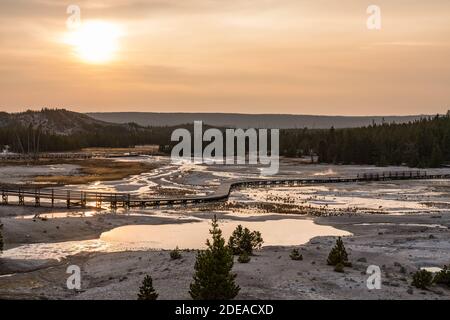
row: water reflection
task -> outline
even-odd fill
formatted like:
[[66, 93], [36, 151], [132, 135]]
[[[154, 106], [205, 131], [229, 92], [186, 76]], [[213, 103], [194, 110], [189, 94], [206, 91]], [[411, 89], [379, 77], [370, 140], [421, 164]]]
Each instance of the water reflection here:
[[[71, 241], [54, 243], [29, 244], [4, 251], [2, 258], [19, 259], [58, 259], [84, 252], [115, 252], [133, 250], [172, 249], [178, 246], [183, 249], [201, 249], [205, 247], [205, 240], [210, 237], [208, 230], [211, 228], [209, 220], [199, 220], [199, 222], [181, 223], [174, 218], [174, 223], [161, 225], [134, 225], [119, 227], [102, 234], [99, 240]], [[287, 246], [304, 244], [314, 237], [319, 236], [347, 236], [351, 233], [328, 226], [317, 225], [312, 220], [304, 219], [279, 219], [277, 220], [255, 221], [244, 221], [220, 220], [219, 224], [225, 238], [229, 237], [239, 223], [252, 230], [257, 230], [261, 232], [264, 239], [264, 246]]]
[[[114, 229], [101, 235], [101, 239], [109, 243], [119, 243], [131, 245], [136, 244], [140, 246], [144, 244], [151, 248], [160, 249], [172, 249], [176, 246], [187, 249], [199, 249], [205, 247], [205, 239], [209, 237], [210, 222], [206, 220], [198, 222], [181, 224], [155, 225], [143, 225], [125, 226]], [[312, 238], [318, 236], [342, 236], [351, 235], [348, 232], [328, 226], [317, 225], [312, 220], [302, 219], [279, 219], [281, 220], [258, 221], [241, 221], [221, 220], [219, 224], [226, 240], [240, 223], [251, 230], [257, 230], [261, 232], [264, 239], [264, 246], [286, 246], [303, 244], [307, 242]]]

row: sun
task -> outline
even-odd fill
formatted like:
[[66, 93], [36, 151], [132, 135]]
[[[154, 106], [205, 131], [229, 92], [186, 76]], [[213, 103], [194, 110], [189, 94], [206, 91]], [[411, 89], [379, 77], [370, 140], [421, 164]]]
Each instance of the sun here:
[[66, 43], [72, 46], [75, 54], [77, 56], [84, 62], [98, 64], [106, 63], [112, 61], [115, 57], [119, 47], [119, 39], [122, 33], [118, 25], [112, 23], [100, 21], [88, 21], [82, 23], [80, 27], [66, 34], [65, 39]]

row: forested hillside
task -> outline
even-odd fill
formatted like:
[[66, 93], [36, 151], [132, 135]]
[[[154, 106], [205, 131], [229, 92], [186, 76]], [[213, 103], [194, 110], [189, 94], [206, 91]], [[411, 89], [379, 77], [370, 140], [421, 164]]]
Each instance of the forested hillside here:
[[318, 155], [318, 161], [327, 163], [393, 165], [405, 164], [412, 167], [435, 167], [450, 162], [450, 116], [437, 116], [431, 119], [424, 119], [404, 124], [395, 124], [373, 125], [361, 128], [318, 130], [284, 130], [280, 139], [281, 149], [280, 153], [286, 156], [295, 157], [308, 154], [312, 151]]
[[51, 151], [71, 151], [89, 147], [126, 147], [141, 144], [158, 144], [170, 135], [171, 130], [162, 128], [155, 129], [143, 127], [133, 123], [123, 124], [113, 124], [93, 119], [83, 114], [60, 109], [44, 109], [38, 112], [32, 111], [14, 114], [0, 113], [0, 148], [5, 145], [10, 146], [10, 151], [24, 153], [31, 153]]
[[[432, 118], [426, 118], [403, 124], [376, 124], [359, 128], [337, 129], [288, 129], [280, 131], [280, 155], [290, 157], [317, 155], [320, 163], [391, 165], [407, 165], [413, 167], [434, 167], [450, 163], [450, 115], [438, 116]], [[113, 124], [92, 119], [84, 115], [64, 110], [53, 110], [45, 109], [40, 112], [31, 111], [20, 114], [0, 113], [0, 146], [9, 145], [12, 152], [69, 151], [89, 147], [127, 147], [142, 144], [156, 144], [161, 146], [174, 145], [170, 140], [171, 133], [178, 127], [143, 127], [134, 123], [122, 124]], [[184, 127], [192, 131], [192, 125], [185, 125]], [[170, 151], [170, 147], [161, 150]]]

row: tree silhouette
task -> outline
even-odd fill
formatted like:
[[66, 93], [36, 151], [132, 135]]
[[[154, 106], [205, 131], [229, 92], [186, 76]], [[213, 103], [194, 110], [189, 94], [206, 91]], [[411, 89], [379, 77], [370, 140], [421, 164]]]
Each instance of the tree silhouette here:
[[156, 292], [153, 287], [152, 280], [151, 276], [147, 275], [146, 275], [139, 290], [138, 296], [138, 300], [155, 300], [158, 298], [158, 294]]
[[207, 249], [203, 251], [198, 251], [195, 267], [194, 281], [191, 283], [189, 293], [194, 300], [226, 300], [233, 299], [241, 289], [235, 283], [236, 274], [231, 273], [233, 265], [233, 255], [230, 249], [225, 245], [225, 241], [222, 235], [222, 232], [218, 226], [217, 219], [214, 215], [210, 232], [212, 236], [212, 243], [209, 239], [206, 241]]

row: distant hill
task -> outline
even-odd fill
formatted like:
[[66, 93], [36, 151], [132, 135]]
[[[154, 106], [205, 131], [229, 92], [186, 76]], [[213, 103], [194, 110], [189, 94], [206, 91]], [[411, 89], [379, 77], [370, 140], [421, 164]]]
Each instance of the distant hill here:
[[379, 124], [384, 123], [404, 123], [416, 120], [427, 116], [422, 115], [400, 116], [325, 116], [303, 115], [273, 114], [247, 114], [225, 113], [165, 113], [143, 112], [107, 112], [103, 113], [88, 113], [89, 116], [99, 120], [114, 123], [123, 123], [134, 122], [143, 126], [174, 126], [191, 123], [196, 120], [201, 120], [206, 124], [217, 127], [260, 128], [268, 128], [291, 129], [299, 128], [324, 129], [334, 126], [336, 128], [349, 128], [366, 126], [374, 123]]
[[0, 127], [29, 127], [30, 125], [34, 129], [40, 129], [41, 131], [58, 135], [69, 135], [73, 134], [91, 132], [91, 131], [109, 127], [126, 127], [122, 124], [114, 124], [95, 119], [84, 114], [70, 111], [63, 109], [43, 109], [40, 111], [29, 111], [17, 113], [12, 113], [0, 112]]
[[14, 152], [31, 153], [36, 153], [40, 151], [70, 151], [90, 147], [126, 147], [145, 144], [159, 144], [162, 140], [166, 145], [170, 137], [170, 128], [164, 128], [155, 130], [132, 123], [120, 124], [107, 122], [94, 119], [84, 114], [61, 109], [43, 109], [39, 111], [29, 111], [18, 113], [10, 113], [0, 112], [0, 150], [5, 145], [9, 146], [10, 150]]

